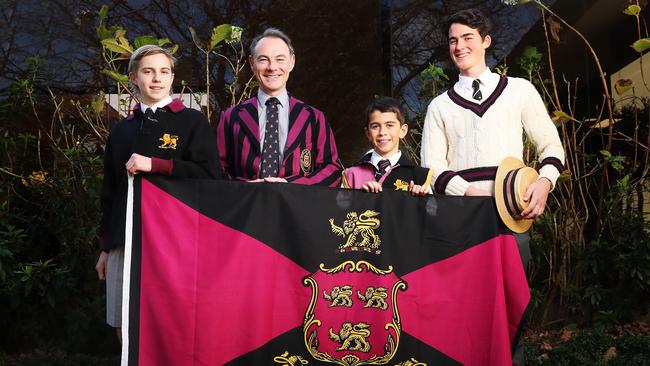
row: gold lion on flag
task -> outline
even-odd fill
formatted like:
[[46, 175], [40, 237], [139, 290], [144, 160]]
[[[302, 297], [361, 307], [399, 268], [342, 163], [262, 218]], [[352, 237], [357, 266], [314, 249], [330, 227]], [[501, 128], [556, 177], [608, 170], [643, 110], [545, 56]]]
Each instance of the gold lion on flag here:
[[378, 235], [373, 231], [380, 227], [380, 221], [377, 217], [379, 213], [371, 210], [367, 210], [359, 215], [355, 212], [348, 212], [346, 219], [343, 223], [343, 227], [336, 225], [333, 218], [329, 219], [332, 232], [341, 237], [347, 237], [346, 243], [341, 244], [338, 248], [340, 252], [353, 251], [361, 250], [371, 252], [380, 253], [379, 249], [381, 241]]

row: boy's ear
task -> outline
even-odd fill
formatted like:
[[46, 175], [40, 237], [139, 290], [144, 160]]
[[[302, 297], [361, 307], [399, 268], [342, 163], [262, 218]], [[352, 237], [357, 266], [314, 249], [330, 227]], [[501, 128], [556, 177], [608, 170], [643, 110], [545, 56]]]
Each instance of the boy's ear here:
[[130, 72], [129, 75], [129, 79], [133, 85], [137, 85], [137, 77], [135, 72]]
[[408, 131], [408, 124], [406, 123], [402, 123], [400, 126], [400, 132], [399, 136], [401, 140], [403, 138], [407, 135]]
[[486, 35], [483, 40], [483, 46], [485, 50], [491, 46], [491, 39], [490, 35]]

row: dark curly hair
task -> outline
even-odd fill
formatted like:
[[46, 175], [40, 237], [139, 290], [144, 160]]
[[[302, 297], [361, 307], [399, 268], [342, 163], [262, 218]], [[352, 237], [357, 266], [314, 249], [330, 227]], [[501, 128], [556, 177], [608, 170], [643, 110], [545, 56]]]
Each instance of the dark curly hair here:
[[479, 10], [474, 8], [472, 9], [463, 10], [453, 14], [448, 17], [445, 23], [446, 27], [444, 30], [445, 38], [448, 34], [449, 29], [453, 23], [459, 23], [477, 30], [481, 37], [484, 38], [491, 33], [492, 28], [492, 24], [489, 18], [485, 16], [485, 14]]

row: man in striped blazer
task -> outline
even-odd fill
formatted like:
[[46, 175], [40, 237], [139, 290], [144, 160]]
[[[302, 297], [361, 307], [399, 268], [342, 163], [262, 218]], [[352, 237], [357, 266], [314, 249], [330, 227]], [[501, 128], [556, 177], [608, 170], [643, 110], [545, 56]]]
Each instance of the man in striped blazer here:
[[223, 171], [231, 179], [256, 182], [286, 182], [312, 185], [339, 186], [342, 166], [339, 161], [336, 145], [332, 131], [322, 112], [289, 95], [286, 89], [287, 81], [295, 63], [295, 54], [289, 38], [282, 32], [274, 28], [270, 28], [252, 40], [249, 62], [253, 72], [259, 83], [259, 89], [256, 96], [223, 112], [217, 127], [217, 144]]

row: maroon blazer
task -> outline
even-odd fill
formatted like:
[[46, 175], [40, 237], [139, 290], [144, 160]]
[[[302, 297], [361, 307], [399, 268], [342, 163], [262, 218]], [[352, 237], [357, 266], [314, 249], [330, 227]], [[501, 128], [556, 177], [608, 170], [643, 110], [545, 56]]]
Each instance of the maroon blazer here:
[[[339, 160], [333, 133], [322, 112], [291, 96], [288, 101], [290, 106], [288, 134], [284, 151], [284, 158], [278, 175], [292, 183], [338, 187], [340, 183], [342, 166]], [[231, 179], [248, 181], [259, 178], [261, 152], [257, 97], [253, 97], [240, 104], [230, 108], [222, 113], [216, 131], [217, 145], [224, 174]]]

